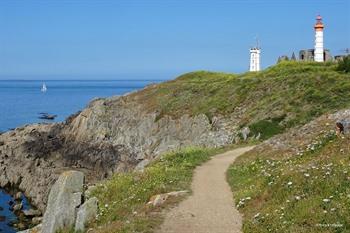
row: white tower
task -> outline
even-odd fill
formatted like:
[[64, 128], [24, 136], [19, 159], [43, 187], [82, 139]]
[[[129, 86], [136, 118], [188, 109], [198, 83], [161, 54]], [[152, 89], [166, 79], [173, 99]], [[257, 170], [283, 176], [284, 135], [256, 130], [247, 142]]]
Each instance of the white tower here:
[[316, 19], [317, 21], [314, 27], [315, 29], [315, 42], [314, 57], [314, 61], [319, 62], [324, 62], [324, 56], [323, 37], [323, 32], [324, 26], [322, 22], [322, 18], [319, 14]]
[[250, 51], [250, 71], [260, 71], [260, 55], [261, 51], [259, 47], [257, 46], [258, 47], [251, 48]]

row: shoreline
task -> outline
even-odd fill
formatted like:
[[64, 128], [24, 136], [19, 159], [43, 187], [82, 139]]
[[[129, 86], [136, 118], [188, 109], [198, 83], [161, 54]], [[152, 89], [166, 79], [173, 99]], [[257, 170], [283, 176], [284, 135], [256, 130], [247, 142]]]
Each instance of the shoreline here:
[[4, 214], [6, 215], [1, 215], [4, 219], [5, 224], [14, 230], [14, 231], [18, 231], [27, 229], [32, 227], [37, 224], [39, 219], [42, 215], [41, 211], [36, 208], [32, 203], [29, 197], [25, 196], [25, 194], [17, 187], [11, 186], [0, 187], [0, 192], [10, 197], [10, 200], [5, 202], [7, 203], [1, 207], [12, 213], [17, 219], [7, 219], [11, 216]]

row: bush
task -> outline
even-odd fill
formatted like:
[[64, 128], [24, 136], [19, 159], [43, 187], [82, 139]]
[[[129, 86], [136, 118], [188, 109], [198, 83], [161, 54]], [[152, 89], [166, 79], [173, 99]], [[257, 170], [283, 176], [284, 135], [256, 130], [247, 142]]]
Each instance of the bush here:
[[343, 59], [339, 61], [337, 68], [338, 71], [343, 71], [341, 72], [349, 73], [350, 71], [350, 55], [347, 56], [343, 58]]

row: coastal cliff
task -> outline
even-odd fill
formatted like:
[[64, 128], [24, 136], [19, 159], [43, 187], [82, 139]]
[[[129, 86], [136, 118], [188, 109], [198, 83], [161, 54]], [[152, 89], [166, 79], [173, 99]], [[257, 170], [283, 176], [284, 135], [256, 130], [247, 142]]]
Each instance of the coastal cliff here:
[[174, 80], [155, 85], [150, 85], [142, 90], [118, 97], [94, 100], [84, 110], [71, 116], [61, 123], [28, 125], [0, 135], [0, 186], [7, 188], [16, 187], [22, 190], [42, 212], [45, 208], [50, 188], [63, 171], [74, 169], [84, 172], [88, 183], [92, 183], [110, 176], [114, 173], [142, 168], [155, 158], [164, 152], [192, 145], [211, 147], [218, 147], [239, 141], [242, 128], [249, 127], [251, 137], [260, 137], [266, 139], [291, 127], [303, 124], [324, 113], [349, 106], [350, 81], [349, 75], [336, 71], [334, 64], [324, 64], [283, 62], [262, 72], [238, 75], [208, 72], [195, 72], [183, 75]]
[[15, 186], [24, 191], [25, 193], [40, 210], [44, 211], [49, 190], [57, 178], [63, 171], [73, 169], [83, 171], [86, 175], [87, 181], [92, 183], [107, 177], [116, 172], [124, 172], [135, 168], [140, 169], [157, 156], [166, 151], [192, 145], [216, 147], [232, 143], [234, 128], [230, 128], [225, 125], [225, 119], [218, 119], [214, 127], [207, 117], [203, 114], [192, 117], [187, 114], [177, 119], [167, 116], [156, 121], [157, 114], [153, 112], [149, 113], [144, 111], [139, 103], [125, 101], [125, 97], [115, 97], [107, 99], [99, 99], [94, 101], [83, 111], [69, 118], [64, 123], [28, 125], [0, 135], [0, 187], [8, 187]]

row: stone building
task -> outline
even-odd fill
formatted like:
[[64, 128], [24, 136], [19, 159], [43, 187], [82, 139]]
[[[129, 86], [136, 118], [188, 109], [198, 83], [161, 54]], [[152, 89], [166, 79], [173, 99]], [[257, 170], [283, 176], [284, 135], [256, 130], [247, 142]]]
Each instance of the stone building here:
[[[300, 50], [299, 53], [299, 60], [302, 61], [315, 61], [315, 52], [314, 54], [315, 49], [306, 49], [304, 50]], [[323, 61], [332, 61], [333, 59], [332, 55], [331, 54], [329, 49], [324, 49], [323, 52]]]

